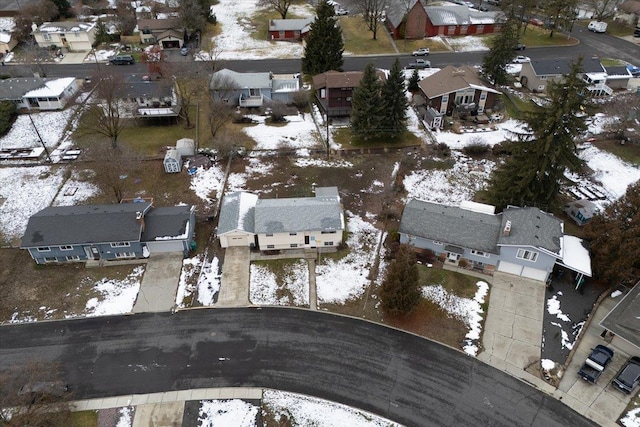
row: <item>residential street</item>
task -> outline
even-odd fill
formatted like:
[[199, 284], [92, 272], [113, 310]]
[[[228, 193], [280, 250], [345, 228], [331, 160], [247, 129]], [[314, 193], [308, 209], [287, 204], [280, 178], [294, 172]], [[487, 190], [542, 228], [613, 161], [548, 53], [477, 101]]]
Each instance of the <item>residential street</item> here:
[[408, 426], [429, 425], [581, 426], [593, 424], [557, 400], [506, 374], [462, 353], [427, 340], [378, 325], [350, 318], [297, 309], [261, 308], [244, 309], [189, 310], [173, 314], [147, 314], [8, 326], [0, 327], [0, 365], [4, 370], [31, 358], [60, 362], [76, 399], [208, 387], [265, 387], [312, 395], [364, 409]]

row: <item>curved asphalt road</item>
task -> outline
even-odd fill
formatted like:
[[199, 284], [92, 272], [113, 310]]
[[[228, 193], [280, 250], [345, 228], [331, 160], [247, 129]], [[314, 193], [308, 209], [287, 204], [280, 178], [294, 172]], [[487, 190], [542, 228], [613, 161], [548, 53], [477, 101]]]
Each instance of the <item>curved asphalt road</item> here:
[[61, 362], [66, 379], [78, 399], [195, 388], [248, 386], [278, 389], [315, 396], [367, 410], [408, 426], [580, 426], [593, 424], [560, 402], [492, 367], [452, 349], [422, 338], [361, 320], [306, 310], [282, 308], [184, 310], [176, 314], [148, 314], [5, 326], [0, 327], [0, 369], [4, 370], [31, 358]]

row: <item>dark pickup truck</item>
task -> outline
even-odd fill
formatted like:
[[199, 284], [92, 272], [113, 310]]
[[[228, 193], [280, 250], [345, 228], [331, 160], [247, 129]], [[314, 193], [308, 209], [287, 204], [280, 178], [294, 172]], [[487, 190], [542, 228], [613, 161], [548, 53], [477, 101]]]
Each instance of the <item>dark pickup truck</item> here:
[[602, 373], [613, 358], [614, 352], [606, 346], [598, 345], [592, 350], [591, 356], [588, 356], [578, 373], [584, 380], [595, 384]]
[[424, 69], [431, 68], [431, 62], [423, 59], [417, 59], [412, 62], [408, 64], [406, 68], [411, 69]]

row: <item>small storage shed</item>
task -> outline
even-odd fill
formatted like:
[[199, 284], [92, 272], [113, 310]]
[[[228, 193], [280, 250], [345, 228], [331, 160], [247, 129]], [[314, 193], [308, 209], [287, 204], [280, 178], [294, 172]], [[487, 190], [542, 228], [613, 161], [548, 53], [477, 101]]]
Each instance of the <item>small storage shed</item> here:
[[168, 149], [163, 162], [165, 171], [167, 173], [180, 173], [182, 166], [182, 157], [177, 149], [172, 147]]
[[179, 153], [182, 157], [191, 156], [195, 156], [195, 143], [193, 139], [187, 138], [181, 138], [176, 143], [176, 148]]
[[575, 221], [577, 225], [582, 226], [586, 224], [593, 216], [597, 211], [597, 207], [594, 203], [590, 201], [585, 199], [581, 199], [581, 200], [570, 202], [565, 205], [563, 211], [570, 217]]

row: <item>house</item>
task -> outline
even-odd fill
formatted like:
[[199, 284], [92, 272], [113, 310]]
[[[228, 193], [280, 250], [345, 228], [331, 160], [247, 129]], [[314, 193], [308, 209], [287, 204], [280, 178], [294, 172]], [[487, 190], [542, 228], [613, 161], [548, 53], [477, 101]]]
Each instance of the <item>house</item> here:
[[162, 117], [178, 117], [181, 107], [175, 90], [173, 81], [169, 79], [162, 79], [159, 75], [141, 74], [132, 74], [125, 77], [123, 84], [117, 87], [120, 99], [126, 100], [131, 104], [134, 116], [139, 118]]
[[167, 19], [137, 19], [141, 43], [148, 44], [158, 44], [162, 49], [175, 48], [183, 48], [185, 32], [178, 18], [171, 18]]
[[287, 104], [292, 103], [294, 94], [300, 90], [300, 74], [274, 74], [270, 72], [242, 73], [227, 69], [222, 69], [212, 75], [210, 89], [213, 99], [227, 103], [232, 106], [237, 106], [245, 108], [259, 108], [271, 102], [281, 102]]
[[637, 314], [640, 313], [640, 280], [605, 317], [599, 324], [612, 335], [611, 344], [628, 354], [636, 354], [640, 353], [640, 319]]
[[637, 25], [639, 21], [640, 17], [640, 1], [636, 0], [627, 0], [617, 5], [616, 10], [617, 12], [614, 18], [616, 22], [617, 21], [621, 21], [625, 23], [630, 26]]
[[171, 147], [167, 151], [164, 158], [163, 163], [164, 169], [166, 173], [180, 173], [182, 166], [182, 157], [179, 152], [176, 148]]
[[504, 17], [503, 12], [488, 12], [471, 9], [465, 5], [427, 6], [420, 0], [412, 0], [404, 7], [392, 8], [388, 11], [385, 22], [388, 29], [394, 38], [420, 39], [425, 37], [488, 34], [501, 31]]
[[19, 77], [0, 80], [0, 101], [8, 100], [14, 102], [18, 110], [58, 110], [63, 109], [68, 102], [78, 91], [80, 86], [77, 79], [72, 77], [60, 78]]
[[499, 214], [495, 214], [493, 206], [464, 201], [460, 206], [451, 206], [411, 199], [406, 205], [401, 220], [399, 230], [400, 242], [425, 250], [430, 250], [448, 264], [456, 266], [464, 265], [489, 274], [498, 271], [546, 282], [556, 263], [577, 272], [579, 281], [584, 276], [592, 277], [589, 255], [581, 240], [573, 236], [564, 235], [562, 222], [550, 214], [533, 207], [509, 207]]
[[[469, 66], [454, 67], [449, 65], [437, 72], [419, 81], [419, 88], [425, 100], [426, 106], [430, 106], [437, 112], [450, 116], [455, 112], [462, 114], [481, 114], [494, 108], [499, 92], [480, 79], [477, 69]], [[433, 121], [431, 116], [424, 118], [429, 122]]]
[[90, 51], [94, 45], [97, 29], [96, 23], [91, 23], [72, 21], [66, 22], [46, 22], [39, 26], [34, 24], [32, 33], [38, 45], [43, 48], [47, 48], [54, 46], [61, 48], [65, 48], [71, 51]]
[[343, 212], [337, 187], [317, 187], [313, 197], [262, 199], [249, 193], [237, 192], [224, 196], [220, 214], [218, 236], [222, 247], [241, 246], [258, 247], [262, 250], [313, 249], [319, 252], [333, 251], [341, 244], [345, 227]]
[[0, 31], [0, 58], [7, 54], [17, 45], [17, 41], [11, 32], [7, 31]]
[[144, 258], [155, 253], [181, 251], [186, 255], [191, 248], [195, 223], [195, 208], [188, 205], [154, 208], [150, 202], [138, 201], [139, 202], [101, 205], [55, 206], [45, 208], [30, 217], [22, 241], [21, 248], [28, 251], [37, 264], [73, 262], [92, 260], [114, 260], [136, 258]]
[[[569, 74], [571, 70], [571, 59], [557, 59], [533, 60], [529, 62], [523, 63], [520, 73], [520, 81], [523, 86], [534, 92], [546, 92], [549, 81], [562, 81], [565, 75]], [[607, 76], [604, 68], [598, 59], [585, 59], [582, 64], [583, 66], [583, 77], [589, 85], [588, 89], [593, 96], [604, 95], [611, 95], [614, 91], [606, 84]]]
[[568, 203], [564, 205], [563, 211], [571, 218], [575, 221], [577, 225], [582, 226], [589, 222], [597, 211], [598, 209], [596, 204], [586, 199], [580, 199], [582, 200], [573, 201]]
[[269, 21], [268, 36], [268, 40], [275, 41], [300, 41], [306, 38], [310, 31], [311, 25], [315, 18], [311, 17], [312, 18], [294, 19], [273, 19]]
[[[313, 76], [313, 84], [315, 93], [315, 97], [324, 115], [331, 117], [336, 117], [349, 116], [351, 112], [351, 99], [354, 87], [358, 87], [364, 72], [356, 71], [341, 72], [332, 70], [324, 73]], [[378, 69], [377, 74], [379, 80], [386, 81], [386, 74]]]
[[607, 86], [613, 90], [625, 90], [629, 87], [630, 80], [633, 76], [629, 67], [625, 66], [607, 66], [603, 65], [605, 72], [605, 82]]

